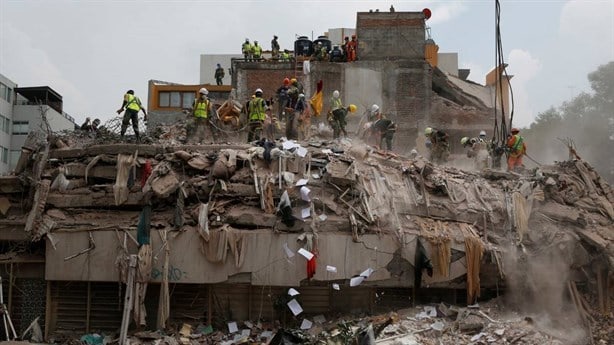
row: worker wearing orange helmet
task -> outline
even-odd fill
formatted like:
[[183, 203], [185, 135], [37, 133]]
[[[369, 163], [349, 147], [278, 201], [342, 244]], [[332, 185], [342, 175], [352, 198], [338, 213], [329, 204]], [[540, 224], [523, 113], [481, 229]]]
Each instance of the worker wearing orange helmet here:
[[507, 162], [508, 166], [508, 171], [512, 171], [523, 166], [522, 160], [522, 156], [526, 154], [526, 144], [523, 137], [519, 135], [519, 128], [511, 128], [511, 135], [509, 135], [506, 145], [509, 151]]
[[285, 119], [283, 115], [285, 115], [285, 108], [290, 107], [289, 87], [290, 89], [290, 79], [286, 77], [283, 81], [283, 84], [277, 89], [276, 93], [278, 104], [277, 119]]

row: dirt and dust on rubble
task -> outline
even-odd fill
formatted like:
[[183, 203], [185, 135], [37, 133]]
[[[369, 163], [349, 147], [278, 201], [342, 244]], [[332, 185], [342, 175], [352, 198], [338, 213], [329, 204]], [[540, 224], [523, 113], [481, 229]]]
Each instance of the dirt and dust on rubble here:
[[[33, 186], [26, 228], [34, 239], [54, 236], [54, 228], [73, 226], [66, 219], [84, 214], [67, 199], [79, 194], [84, 205], [96, 206], [101, 202], [140, 205], [129, 196], [146, 187], [156, 198], [178, 204], [154, 216], [157, 224], [169, 223], [180, 203], [183, 228], [214, 232], [216, 226], [247, 229], [272, 226], [276, 233], [340, 231], [349, 233], [357, 243], [369, 232], [401, 240], [410, 233], [423, 239], [436, 273], [451, 277], [454, 262], [460, 262], [466, 272], [455, 278], [430, 283], [426, 273], [422, 279], [422, 297], [414, 307], [370, 314], [299, 315], [287, 320], [257, 320], [237, 322], [230, 319], [214, 328], [210, 324], [196, 323], [168, 324], [158, 331], [131, 331], [128, 338], [131, 343], [177, 344], [496, 344], [608, 344], [614, 337], [611, 304], [614, 293], [614, 207], [614, 191], [584, 160], [570, 160], [516, 174], [488, 169], [479, 172], [432, 164], [419, 155], [411, 158], [383, 151], [353, 139], [331, 140], [327, 129], [314, 123], [313, 136], [306, 142], [277, 141], [271, 150], [247, 144], [235, 144], [229, 134], [222, 144], [184, 146], [185, 123], [156, 127], [143, 145], [121, 143], [113, 130], [102, 132], [97, 136], [81, 132], [31, 136], [17, 172], [19, 177]], [[283, 224], [263, 216], [273, 215], [286, 190], [292, 204], [300, 203], [301, 196], [295, 188], [297, 178], [306, 178], [314, 194], [329, 197], [311, 201], [313, 216], [307, 218], [291, 213], [297, 225]], [[453, 305], [429, 296], [429, 287], [465, 288], [472, 305]], [[117, 340], [117, 335], [87, 334], [80, 341], [93, 344]], [[240, 210], [249, 213], [256, 209], [265, 219], [240, 220], [229, 216]], [[51, 340], [70, 343], [77, 341], [57, 333]], [[198, 200], [214, 200], [204, 214]], [[129, 184], [130, 171], [146, 185]], [[102, 167], [117, 167], [112, 176], [105, 176]], [[460, 260], [452, 244], [460, 244], [464, 251]], [[141, 175], [145, 166], [149, 166], [149, 177]], [[100, 225], [90, 214], [93, 228]], [[291, 167], [290, 161], [298, 162], [299, 168]]]

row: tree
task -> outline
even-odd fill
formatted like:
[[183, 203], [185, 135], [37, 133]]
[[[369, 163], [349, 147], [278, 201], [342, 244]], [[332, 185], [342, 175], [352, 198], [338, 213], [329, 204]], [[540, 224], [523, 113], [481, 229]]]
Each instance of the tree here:
[[528, 153], [540, 162], [548, 163], [554, 160], [563, 160], [567, 158], [567, 149], [555, 138], [570, 138], [575, 142], [578, 153], [582, 158], [592, 164], [599, 173], [611, 183], [614, 183], [614, 160], [611, 150], [614, 144], [614, 61], [598, 67], [596, 71], [589, 73], [588, 78], [592, 89], [592, 93], [582, 93], [557, 107], [553, 107], [539, 114], [536, 119], [524, 133], [529, 146]]

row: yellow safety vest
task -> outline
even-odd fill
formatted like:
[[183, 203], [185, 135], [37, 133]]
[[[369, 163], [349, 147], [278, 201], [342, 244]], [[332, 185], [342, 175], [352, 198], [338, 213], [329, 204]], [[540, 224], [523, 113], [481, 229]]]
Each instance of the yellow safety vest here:
[[134, 110], [138, 112], [141, 108], [141, 102], [139, 98], [131, 94], [127, 93], [126, 92], [124, 99], [127, 102], [126, 107], [128, 109]]
[[331, 107], [333, 111], [339, 109], [340, 109], [344, 106], [342, 106], [342, 102], [340, 98], [333, 98], [335, 97], [331, 98]]
[[246, 42], [244, 43], [243, 43], [242, 47], [242, 51], [243, 53], [247, 53], [251, 52], [252, 48], [252, 45], [250, 43]]
[[203, 101], [199, 99], [195, 99], [194, 112], [194, 116], [198, 118], [202, 118], [206, 119], [208, 116], [209, 100], [205, 100]]
[[265, 110], [265, 103], [263, 99], [259, 97], [256, 97], [250, 101], [249, 106], [250, 114], [249, 119], [252, 120], [260, 121], [264, 121], [266, 117]]
[[260, 57], [262, 53], [262, 49], [261, 46], [253, 46], [252, 48], [252, 52], [254, 56], [259, 57]]

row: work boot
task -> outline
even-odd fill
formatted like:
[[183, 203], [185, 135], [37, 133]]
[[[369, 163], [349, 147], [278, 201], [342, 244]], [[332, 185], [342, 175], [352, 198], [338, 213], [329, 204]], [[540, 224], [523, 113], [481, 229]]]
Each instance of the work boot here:
[[140, 134], [139, 132], [135, 132], [136, 142], [139, 143], [140, 143]]

